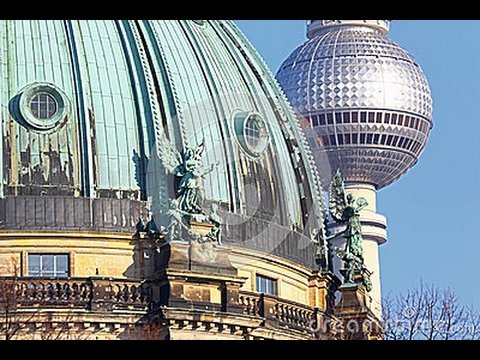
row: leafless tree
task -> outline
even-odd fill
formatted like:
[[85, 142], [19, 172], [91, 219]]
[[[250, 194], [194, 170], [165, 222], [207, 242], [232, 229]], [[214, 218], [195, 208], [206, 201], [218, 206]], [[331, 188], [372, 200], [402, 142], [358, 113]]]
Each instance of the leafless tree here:
[[397, 318], [396, 313], [396, 308], [395, 299], [389, 296], [384, 298], [382, 305], [382, 310], [384, 322], [384, 336], [389, 340], [398, 340], [406, 338], [404, 335], [405, 327], [401, 326], [400, 327], [401, 319]]
[[0, 324], [0, 332], [5, 340], [12, 340], [18, 332], [25, 326], [19, 321], [19, 315], [17, 311], [18, 306], [17, 289], [17, 280], [19, 272], [18, 263], [12, 258], [10, 272], [14, 276], [0, 278], [0, 314], [2, 318], [2, 322]]
[[467, 340], [467, 339], [472, 340], [480, 340], [480, 315], [475, 309], [472, 305], [465, 308], [465, 330], [462, 335], [462, 339]]
[[420, 339], [429, 340], [479, 339], [480, 335], [480, 317], [473, 307], [466, 307], [461, 304], [457, 296], [449, 289], [440, 289], [433, 285], [426, 285], [422, 283], [420, 286], [395, 297], [385, 296], [383, 303], [383, 313], [384, 335], [387, 340], [416, 340]]

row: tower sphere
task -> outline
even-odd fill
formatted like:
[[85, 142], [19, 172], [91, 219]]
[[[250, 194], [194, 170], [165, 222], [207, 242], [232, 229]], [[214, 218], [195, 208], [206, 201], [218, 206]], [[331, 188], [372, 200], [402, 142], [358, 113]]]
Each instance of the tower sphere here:
[[311, 20], [307, 27], [308, 40], [294, 51], [280, 67], [276, 77], [294, 108], [303, 119], [303, 124], [316, 157], [326, 154], [332, 173], [341, 168], [346, 182], [371, 184], [377, 189], [383, 188], [398, 179], [414, 166], [425, 147], [432, 125], [432, 98], [428, 82], [419, 65], [401, 46], [386, 37], [391, 23], [387, 20]]

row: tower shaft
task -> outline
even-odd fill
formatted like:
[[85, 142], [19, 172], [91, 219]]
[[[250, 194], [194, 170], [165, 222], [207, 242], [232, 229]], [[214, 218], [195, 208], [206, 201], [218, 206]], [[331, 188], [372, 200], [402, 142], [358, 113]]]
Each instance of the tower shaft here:
[[[378, 246], [386, 242], [386, 218], [376, 212], [376, 191], [386, 187], [408, 172], [417, 162], [426, 145], [432, 126], [432, 98], [428, 82], [420, 67], [410, 54], [387, 36], [390, 26], [390, 20], [310, 20], [307, 26], [307, 41], [293, 52], [280, 67], [277, 78], [293, 107], [302, 119], [303, 126], [324, 184], [328, 184], [337, 170], [341, 172], [347, 189], [355, 198], [364, 197], [370, 205], [360, 213], [365, 267], [372, 273], [371, 309], [379, 316], [381, 312], [381, 296]], [[343, 265], [338, 256], [334, 268], [339, 275]], [[343, 248], [344, 240], [340, 238], [334, 240], [333, 246]], [[341, 231], [341, 226], [332, 225], [332, 234]]]
[[[361, 218], [363, 242], [362, 245], [365, 265], [371, 273], [370, 279], [372, 283], [372, 291], [368, 294], [371, 300], [370, 307], [377, 317], [381, 318], [381, 285], [379, 255], [379, 245], [384, 244], [387, 240], [387, 224], [386, 217], [376, 212], [376, 191], [373, 186], [359, 183], [351, 183], [346, 185], [347, 194], [351, 194], [357, 199], [362, 197], [367, 200], [368, 205], [365, 209], [361, 211]], [[345, 246], [345, 241], [343, 237], [339, 236], [333, 240], [333, 248], [337, 247], [341, 249]], [[330, 231], [333, 233], [338, 233], [344, 229], [336, 224], [330, 224]], [[342, 265], [340, 259], [337, 257], [334, 268], [339, 276]]]

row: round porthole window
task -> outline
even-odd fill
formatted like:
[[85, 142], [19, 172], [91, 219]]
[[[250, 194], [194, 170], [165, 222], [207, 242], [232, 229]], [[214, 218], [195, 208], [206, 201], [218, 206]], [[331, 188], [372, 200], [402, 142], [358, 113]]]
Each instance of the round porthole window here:
[[243, 149], [251, 156], [256, 157], [260, 157], [269, 145], [269, 134], [266, 122], [264, 120], [260, 114], [253, 112], [239, 112], [234, 115], [235, 127], [238, 140]]
[[67, 97], [59, 88], [52, 84], [46, 83], [37, 83], [29, 86], [21, 92], [18, 105], [20, 113], [24, 121], [29, 125], [38, 130], [49, 130], [62, 123], [69, 111], [69, 105]]
[[48, 120], [52, 118], [56, 114], [58, 110], [58, 106], [57, 102], [53, 96], [48, 93], [39, 93], [33, 97], [30, 103], [30, 109], [32, 113], [37, 119], [42, 120]]

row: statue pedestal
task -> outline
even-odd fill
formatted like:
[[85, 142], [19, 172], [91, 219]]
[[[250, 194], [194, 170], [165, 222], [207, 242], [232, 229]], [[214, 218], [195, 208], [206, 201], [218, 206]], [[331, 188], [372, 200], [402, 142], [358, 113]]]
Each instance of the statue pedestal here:
[[339, 303], [335, 306], [334, 313], [343, 323], [343, 338], [350, 340], [375, 340], [382, 339], [383, 330], [381, 320], [376, 317], [371, 310], [372, 306], [372, 299], [368, 294], [365, 288], [362, 284], [343, 284], [339, 289], [341, 295]]
[[190, 246], [190, 257], [189, 270], [205, 273], [209, 273], [227, 275], [237, 275], [237, 270], [232, 266], [228, 257], [227, 250], [211, 242], [203, 243], [193, 242]]
[[160, 248], [158, 259], [155, 266], [157, 275], [167, 269], [186, 270], [208, 274], [226, 275], [235, 276], [238, 270], [231, 265], [228, 255], [228, 249], [217, 245], [211, 242], [199, 243], [193, 240], [191, 243], [179, 242], [165, 243]]
[[238, 276], [238, 272], [229, 261], [228, 249], [210, 242], [200, 243], [192, 239], [191, 243], [179, 242], [165, 243], [160, 247], [159, 260], [156, 266], [157, 270], [155, 275], [156, 281], [159, 285], [159, 292], [160, 304], [169, 307], [240, 313], [244, 310], [239, 301], [239, 291], [246, 279]]
[[236, 275], [237, 271], [231, 264], [228, 255], [228, 250], [215, 242], [207, 239], [204, 243], [205, 236], [210, 233], [215, 226], [209, 223], [196, 221], [190, 221], [190, 231], [202, 238], [196, 239], [192, 237], [186, 241], [173, 241], [162, 245], [160, 253], [159, 261], [156, 267], [161, 271], [166, 268], [175, 269], [187, 270], [205, 273], [228, 275]]
[[369, 312], [369, 297], [363, 285], [353, 284], [344, 284], [339, 287], [341, 294], [340, 302], [336, 306], [336, 310], [341, 310], [342, 314], [345, 315], [350, 312], [356, 312], [361, 311]]
[[205, 236], [206, 235], [214, 228], [213, 224], [203, 222], [191, 221], [190, 223], [190, 227], [191, 231], [201, 236]]

